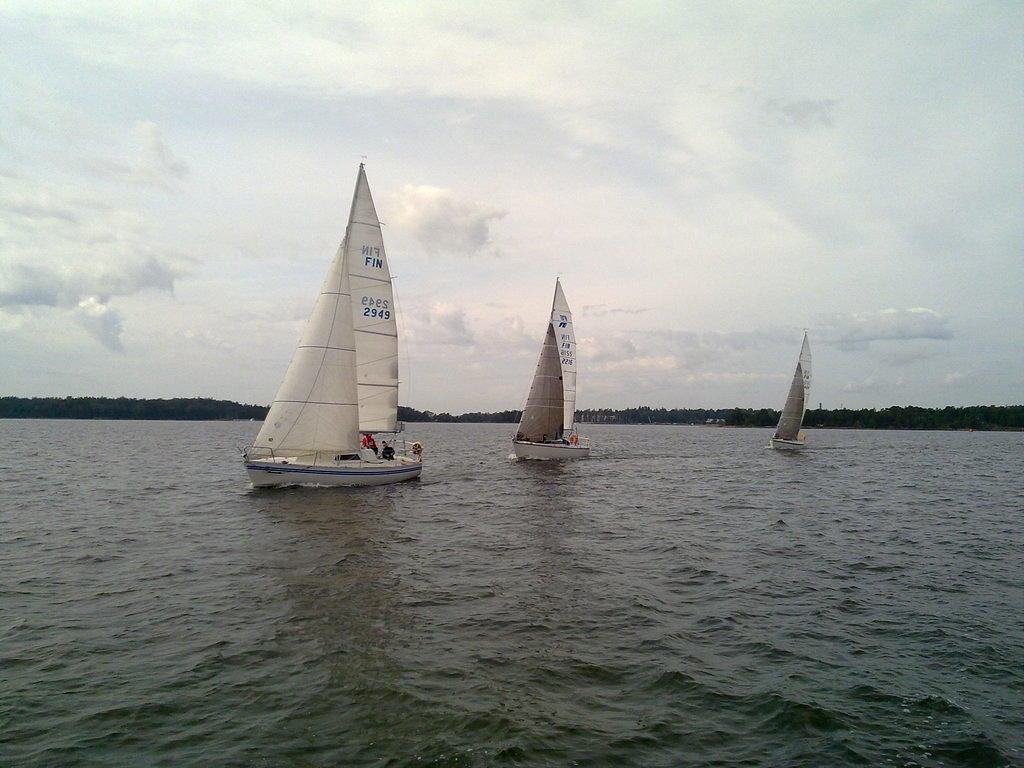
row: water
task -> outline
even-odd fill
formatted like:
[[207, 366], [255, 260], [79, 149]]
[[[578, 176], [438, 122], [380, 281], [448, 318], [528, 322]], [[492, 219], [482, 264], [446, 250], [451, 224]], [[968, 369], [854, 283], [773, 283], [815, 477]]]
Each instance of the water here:
[[811, 431], [811, 448], [800, 455], [766, 450], [767, 430], [591, 426], [595, 457], [575, 464], [508, 462], [507, 425], [414, 425], [410, 433], [428, 445], [424, 480], [383, 488], [250, 490], [232, 446], [256, 432], [253, 423], [4, 421], [0, 461], [0, 764], [16, 766], [1024, 766], [1023, 434]]

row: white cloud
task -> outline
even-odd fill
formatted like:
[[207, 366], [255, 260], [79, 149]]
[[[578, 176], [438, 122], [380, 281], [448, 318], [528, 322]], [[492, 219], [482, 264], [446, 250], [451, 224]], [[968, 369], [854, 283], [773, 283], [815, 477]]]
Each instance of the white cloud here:
[[869, 376], [862, 379], [847, 382], [842, 385], [840, 390], [845, 393], [887, 393], [895, 389], [902, 387], [905, 383], [905, 379], [901, 376], [891, 378], [879, 375], [880, 376]]
[[[175, 281], [186, 273], [185, 259], [153, 236], [153, 227], [139, 204], [135, 183], [164, 186], [164, 180], [184, 176], [186, 165], [169, 150], [155, 123], [139, 122], [132, 129], [139, 148], [132, 162], [122, 162], [116, 135], [100, 136], [94, 128], [83, 132], [79, 118], [53, 122], [28, 122], [31, 140], [43, 146], [48, 142], [62, 149], [52, 153], [45, 171], [30, 163], [11, 169], [0, 194], [0, 311], [10, 313], [50, 313], [68, 323], [78, 324], [110, 350], [123, 351], [121, 340], [125, 322], [121, 313], [108, 305], [111, 299], [153, 290], [173, 292]], [[90, 146], [72, 154], [63, 145], [62, 126], [72, 128]], [[74, 111], [46, 101], [52, 115], [75, 115]], [[98, 165], [107, 169], [100, 181], [93, 172]]]
[[452, 190], [432, 186], [406, 184], [391, 199], [390, 223], [414, 236], [423, 248], [430, 254], [471, 255], [479, 253], [490, 244], [490, 225], [505, 216], [507, 212], [503, 209], [462, 199]]
[[627, 308], [613, 307], [607, 304], [602, 303], [598, 304], [584, 305], [581, 309], [581, 315], [586, 315], [592, 317], [601, 317], [611, 315], [636, 315], [646, 313], [651, 311], [651, 307], [643, 307]]

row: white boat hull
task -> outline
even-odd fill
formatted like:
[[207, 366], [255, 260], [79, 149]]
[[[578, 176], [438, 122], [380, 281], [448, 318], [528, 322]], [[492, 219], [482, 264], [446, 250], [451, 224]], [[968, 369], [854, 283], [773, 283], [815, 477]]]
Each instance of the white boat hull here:
[[538, 459], [571, 460], [589, 458], [589, 445], [575, 445], [560, 443], [541, 443], [522, 441], [513, 441], [513, 449], [516, 457], [520, 459]]
[[391, 461], [373, 461], [355, 460], [315, 465], [295, 463], [286, 460], [246, 460], [245, 465], [253, 487], [258, 488], [293, 485], [338, 486], [370, 486], [390, 484], [419, 478], [422, 468], [422, 463], [403, 457], [397, 457]]
[[805, 446], [805, 440], [802, 438], [798, 438], [794, 440], [787, 440], [779, 438], [772, 438], [770, 441], [770, 447], [775, 449], [790, 450], [799, 450]]

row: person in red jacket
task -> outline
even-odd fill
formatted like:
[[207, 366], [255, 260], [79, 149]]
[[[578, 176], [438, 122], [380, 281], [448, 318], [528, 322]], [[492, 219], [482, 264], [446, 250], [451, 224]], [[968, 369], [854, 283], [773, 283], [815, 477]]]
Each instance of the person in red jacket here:
[[361, 443], [362, 447], [372, 450], [374, 452], [375, 456], [378, 455], [378, 447], [372, 434], [368, 433], [363, 436]]

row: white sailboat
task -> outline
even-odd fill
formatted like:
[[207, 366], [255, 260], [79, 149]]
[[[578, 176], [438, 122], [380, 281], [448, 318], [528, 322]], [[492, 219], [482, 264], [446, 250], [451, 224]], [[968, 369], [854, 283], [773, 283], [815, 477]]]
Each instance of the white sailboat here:
[[786, 401], [776, 430], [770, 442], [771, 448], [784, 449], [799, 449], [805, 445], [805, 438], [800, 432], [806, 408], [811, 382], [811, 356], [807, 334], [805, 331], [798, 361]]
[[579, 437], [575, 427], [575, 413], [577, 366], [576, 345], [571, 312], [560, 283], [557, 279], [552, 308], [536, 370], [513, 444], [515, 457], [522, 459], [576, 459], [589, 457], [589, 439]]
[[302, 337], [262, 427], [252, 445], [243, 451], [244, 464], [254, 487], [306, 484], [337, 486], [359, 486], [387, 484], [417, 478], [423, 469], [420, 457], [399, 455], [387, 461], [361, 445], [360, 433], [397, 432], [398, 376], [397, 329], [392, 284], [379, 223], [362, 163], [360, 164], [345, 238], [334, 257]]

